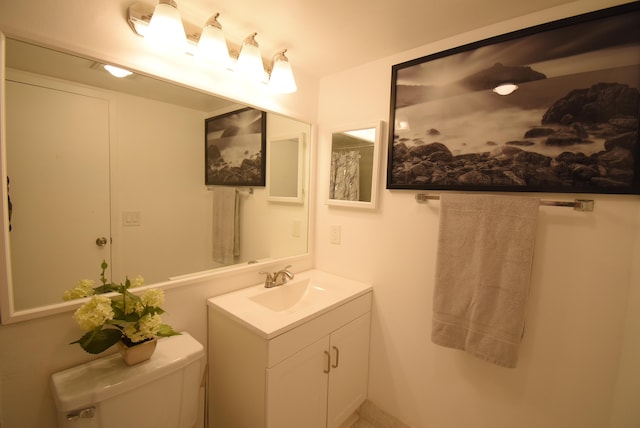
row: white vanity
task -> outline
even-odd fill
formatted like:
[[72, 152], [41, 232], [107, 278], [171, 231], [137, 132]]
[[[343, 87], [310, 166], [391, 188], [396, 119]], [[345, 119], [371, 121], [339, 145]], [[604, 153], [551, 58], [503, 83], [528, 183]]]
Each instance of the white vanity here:
[[365, 399], [367, 394], [370, 320], [372, 289], [370, 285], [346, 279], [315, 270], [299, 273], [287, 284], [268, 289], [261, 284], [209, 299], [209, 419], [211, 428], [312, 428], [339, 427], [348, 419]]

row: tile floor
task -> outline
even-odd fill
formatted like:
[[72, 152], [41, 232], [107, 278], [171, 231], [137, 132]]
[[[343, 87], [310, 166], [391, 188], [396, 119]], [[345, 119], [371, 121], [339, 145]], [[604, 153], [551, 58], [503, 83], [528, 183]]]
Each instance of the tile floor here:
[[374, 404], [367, 400], [362, 404], [358, 410], [359, 419], [350, 428], [411, 428], [411, 427], [401, 422], [397, 419], [380, 409]]

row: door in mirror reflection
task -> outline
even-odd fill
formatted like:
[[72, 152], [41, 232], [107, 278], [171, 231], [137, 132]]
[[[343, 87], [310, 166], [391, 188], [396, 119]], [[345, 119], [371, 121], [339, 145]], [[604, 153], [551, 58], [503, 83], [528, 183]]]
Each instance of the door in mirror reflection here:
[[330, 170], [328, 204], [335, 205], [369, 208], [375, 208], [376, 200], [381, 128], [381, 122], [374, 123], [333, 131], [331, 135]]
[[36, 84], [6, 80], [6, 104], [12, 106], [6, 112], [7, 134], [7, 160], [12, 208], [10, 247], [12, 258], [11, 271], [14, 282], [22, 284], [41, 284], [36, 293], [32, 287], [18, 287], [14, 289], [14, 304], [17, 310], [25, 309], [62, 300], [59, 284], [67, 284], [70, 289], [82, 277], [95, 277], [94, 272], [104, 258], [109, 262], [110, 254], [109, 157], [109, 101], [90, 94], [43, 87]]

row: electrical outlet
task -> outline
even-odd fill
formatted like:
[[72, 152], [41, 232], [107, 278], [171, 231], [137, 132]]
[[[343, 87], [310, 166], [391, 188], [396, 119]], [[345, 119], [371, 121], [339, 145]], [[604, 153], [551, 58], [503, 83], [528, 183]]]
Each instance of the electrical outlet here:
[[333, 244], [340, 244], [341, 242], [341, 226], [339, 225], [331, 225], [330, 230], [330, 243]]

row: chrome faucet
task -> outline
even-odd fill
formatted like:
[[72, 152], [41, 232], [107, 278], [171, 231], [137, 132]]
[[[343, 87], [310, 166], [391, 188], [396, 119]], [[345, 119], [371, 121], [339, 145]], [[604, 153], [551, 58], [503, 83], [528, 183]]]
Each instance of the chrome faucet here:
[[262, 271], [258, 273], [266, 275], [265, 282], [265, 288], [270, 288], [286, 284], [288, 280], [294, 278], [294, 274], [288, 270], [293, 266], [289, 265], [283, 269], [272, 274], [268, 272]]

